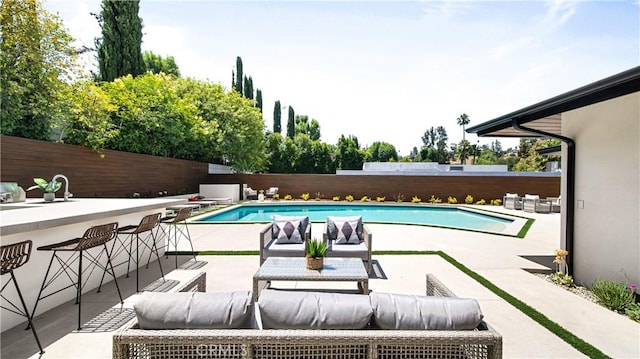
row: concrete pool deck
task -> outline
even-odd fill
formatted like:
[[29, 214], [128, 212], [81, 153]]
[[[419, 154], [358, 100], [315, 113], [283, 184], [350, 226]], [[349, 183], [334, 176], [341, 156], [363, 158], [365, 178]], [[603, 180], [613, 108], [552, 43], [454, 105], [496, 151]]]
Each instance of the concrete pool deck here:
[[[549, 283], [522, 269], [545, 270], [544, 266], [528, 260], [522, 256], [552, 256], [560, 241], [560, 215], [526, 213], [491, 206], [492, 210], [534, 218], [536, 221], [525, 239], [420, 226], [369, 224], [373, 237], [373, 250], [391, 250], [442, 251], [606, 354], [616, 358], [640, 358], [640, 324]], [[587, 357], [437, 255], [374, 255], [375, 278], [370, 279], [370, 290], [417, 294], [424, 294], [425, 273], [433, 273], [459, 297], [472, 297], [478, 299], [487, 322], [503, 336], [503, 353], [505, 358], [580, 358]], [[259, 266], [259, 258], [254, 256], [201, 256], [197, 258], [208, 262], [201, 270], [207, 272], [207, 291], [248, 290], [252, 285], [252, 277]], [[189, 225], [195, 250], [257, 250], [258, 234], [265, 224], [208, 225]], [[74, 329], [73, 320], [64, 327], [63, 321], [49, 322], [42, 318], [36, 321], [41, 337], [49, 333], [43, 358], [111, 358], [111, 335], [95, 334], [95, 339], [76, 345], [83, 351], [73, 352], [68, 340], [57, 340], [53, 332], [60, 332], [58, 339]], [[11, 352], [13, 358], [29, 357], [37, 352], [32, 336], [21, 328], [14, 328], [2, 334], [2, 357], [6, 354], [6, 346], [10, 345], [17, 350]], [[312, 223], [312, 235], [321, 236], [323, 223]], [[173, 258], [168, 258], [163, 266], [174, 268]], [[133, 278], [122, 278], [122, 285], [130, 284]], [[292, 282], [290, 286], [302, 288], [302, 283]], [[274, 283], [274, 287], [286, 287], [285, 283]], [[188, 244], [183, 241], [179, 249], [185, 250]], [[64, 304], [73, 310], [73, 303]], [[348, 289], [354, 283], [344, 283]], [[303, 285], [320, 286], [315, 283]]]

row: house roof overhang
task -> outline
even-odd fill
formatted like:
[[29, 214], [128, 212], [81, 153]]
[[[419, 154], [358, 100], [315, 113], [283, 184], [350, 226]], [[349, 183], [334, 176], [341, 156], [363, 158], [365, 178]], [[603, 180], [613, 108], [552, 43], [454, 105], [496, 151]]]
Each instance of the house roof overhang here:
[[467, 133], [475, 133], [481, 137], [542, 137], [535, 133], [521, 131], [513, 127], [514, 120], [521, 125], [525, 124], [529, 128], [561, 136], [561, 114], [565, 112], [640, 91], [640, 65], [623, 72], [535, 104], [472, 127], [467, 129]]

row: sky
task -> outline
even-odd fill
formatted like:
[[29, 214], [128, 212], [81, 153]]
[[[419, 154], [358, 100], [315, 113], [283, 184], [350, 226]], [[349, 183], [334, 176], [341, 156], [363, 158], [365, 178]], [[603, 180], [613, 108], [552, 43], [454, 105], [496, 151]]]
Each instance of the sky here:
[[[463, 130], [455, 121], [463, 112], [468, 115], [473, 126], [634, 67], [640, 65], [640, 0], [616, 1], [313, 1], [215, 1], [141, 0], [139, 14], [143, 22], [143, 51], [151, 51], [162, 56], [173, 56], [183, 76], [219, 84], [230, 90], [237, 55], [242, 58], [244, 74], [252, 77], [254, 88], [262, 90], [265, 127], [272, 131], [274, 103], [278, 99], [283, 106], [292, 106], [297, 114], [319, 121], [322, 142], [336, 144], [341, 135], [355, 135], [363, 148], [379, 140], [393, 144], [402, 156], [408, 155], [413, 147], [421, 148], [423, 135], [430, 127], [445, 126], [451, 144], [462, 140]], [[94, 38], [100, 37], [100, 28], [91, 13], [100, 13], [100, 0], [44, 0], [45, 9], [60, 16], [78, 46], [93, 47]], [[486, 144], [496, 139], [466, 134], [471, 143]], [[517, 146], [517, 139], [500, 139], [504, 149]], [[288, 108], [282, 108], [283, 133]], [[95, 69], [96, 60], [87, 66]]]

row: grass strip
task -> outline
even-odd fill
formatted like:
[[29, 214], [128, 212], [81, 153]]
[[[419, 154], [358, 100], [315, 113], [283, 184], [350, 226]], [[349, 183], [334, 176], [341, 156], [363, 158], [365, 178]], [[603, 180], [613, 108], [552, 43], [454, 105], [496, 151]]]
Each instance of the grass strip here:
[[535, 221], [534, 219], [529, 218], [523, 227], [522, 227], [517, 236], [519, 238], [524, 238]]
[[[372, 251], [372, 255], [437, 255], [442, 258], [504, 300], [548, 330], [566, 342], [577, 350], [591, 358], [611, 358], [604, 353], [567, 330], [538, 311], [500, 288], [482, 276], [467, 267], [442, 251], [424, 251], [402, 250], [381, 250], [377, 251]], [[252, 250], [232, 251], [213, 250], [209, 251], [200, 251], [195, 253], [198, 255], [221, 256], [224, 255], [259, 255], [259, 251]], [[168, 252], [168, 254], [180, 254], [191, 255], [191, 252]]]

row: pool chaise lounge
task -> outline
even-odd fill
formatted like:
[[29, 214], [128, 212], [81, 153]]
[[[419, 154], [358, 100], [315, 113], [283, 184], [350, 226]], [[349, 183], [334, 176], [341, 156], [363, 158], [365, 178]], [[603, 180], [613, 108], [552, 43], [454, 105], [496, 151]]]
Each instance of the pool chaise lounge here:
[[[388, 293], [373, 293], [369, 295], [296, 291], [270, 291], [271, 298], [263, 294], [257, 302], [251, 302], [251, 291], [219, 293], [191, 293], [148, 293], [135, 306], [137, 317], [113, 336], [113, 359], [150, 358], [197, 358], [201, 357], [248, 358], [323, 358], [330, 357], [353, 358], [496, 358], [502, 358], [502, 336], [483, 320], [476, 300], [458, 298], [431, 274], [426, 277], [426, 296], [411, 296]], [[412, 305], [395, 308], [384, 303], [385, 298], [394, 298], [401, 302], [416, 302], [423, 308], [436, 308], [443, 305], [458, 308], [445, 315], [436, 310], [423, 311], [421, 315], [405, 315]], [[320, 305], [328, 317], [340, 317], [339, 325], [349, 329], [332, 328], [336, 322], [318, 322]], [[408, 328], [417, 322], [431, 329]], [[298, 300], [301, 307], [279, 304]], [[354, 307], [354, 314], [344, 315], [341, 311]], [[303, 316], [292, 316], [289, 310], [305, 312]], [[187, 314], [183, 308], [188, 308], [200, 315]], [[319, 301], [306, 300], [306, 295]], [[326, 325], [328, 329], [315, 329]], [[314, 303], [305, 308], [304, 303]], [[184, 329], [195, 326], [199, 328]]]

